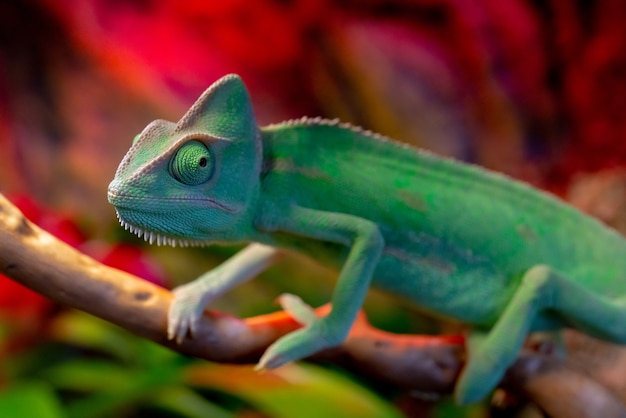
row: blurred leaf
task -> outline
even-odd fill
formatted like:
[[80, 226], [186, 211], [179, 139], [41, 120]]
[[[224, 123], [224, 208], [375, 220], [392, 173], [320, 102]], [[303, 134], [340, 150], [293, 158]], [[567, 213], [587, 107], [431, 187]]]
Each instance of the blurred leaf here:
[[137, 373], [121, 365], [106, 361], [81, 359], [66, 362], [50, 368], [41, 374], [58, 389], [73, 390], [83, 392], [106, 391], [115, 390], [120, 387], [125, 386], [127, 382], [135, 378]]
[[180, 368], [166, 364], [161, 367], [154, 367], [142, 370], [128, 375], [128, 379], [115, 385], [109, 385], [109, 390], [92, 395], [70, 403], [67, 409], [69, 417], [82, 418], [89, 418], [119, 416], [119, 411], [124, 408], [134, 408], [144, 405], [151, 405], [155, 392], [162, 387], [167, 386], [180, 381]]
[[146, 366], [161, 365], [174, 362], [178, 362], [181, 366], [186, 363], [193, 360], [170, 349], [148, 340], [134, 336], [133, 334], [127, 334], [136, 341], [136, 350], [137, 357], [133, 360], [137, 363]]
[[388, 417], [398, 418], [402, 416], [394, 407], [363, 387], [341, 375], [312, 365], [292, 364], [271, 372], [257, 373], [249, 366], [203, 365], [188, 367], [189, 384], [220, 390], [240, 396], [271, 416], [278, 418], [285, 417], [314, 418], [322, 416], [327, 418], [338, 417], [357, 416], [361, 418], [372, 417], [381, 418]]
[[62, 342], [106, 353], [125, 361], [131, 362], [137, 359], [137, 345], [141, 341], [136, 338], [129, 338], [132, 334], [103, 320], [97, 318], [83, 312], [72, 310], [59, 315], [51, 325], [51, 333], [52, 337]]
[[[53, 324], [52, 335], [63, 343], [74, 345], [111, 355], [112, 360], [92, 359], [86, 358], [68, 361], [46, 368], [41, 374], [59, 389], [73, 391], [83, 395], [76, 400], [70, 402], [67, 407], [68, 416], [80, 418], [120, 416], [122, 410], [134, 411], [146, 406], [161, 404], [163, 400], [154, 396], [155, 391], [181, 383], [181, 366], [186, 363], [186, 358], [174, 352], [149, 341], [141, 339], [105, 321], [77, 311], [70, 311], [58, 318]], [[216, 408], [212, 405], [204, 409], [210, 412]], [[198, 416], [186, 412], [184, 416]], [[194, 408], [198, 409], [197, 401]]]
[[170, 387], [162, 390], [154, 394], [154, 405], [171, 411], [186, 417], [193, 418], [203, 418], [207, 417], [216, 418], [235, 418], [234, 414], [208, 401], [196, 393], [184, 387]]
[[22, 382], [11, 386], [0, 392], [0, 409], [3, 417], [26, 417], [49, 418], [61, 418], [65, 416], [62, 412], [59, 401], [55, 396], [52, 389], [46, 384], [39, 382]]

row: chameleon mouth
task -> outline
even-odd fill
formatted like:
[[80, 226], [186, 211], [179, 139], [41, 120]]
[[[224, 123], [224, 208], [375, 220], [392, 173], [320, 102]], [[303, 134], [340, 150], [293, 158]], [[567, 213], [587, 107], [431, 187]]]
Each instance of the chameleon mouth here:
[[186, 247], [203, 246], [207, 244], [202, 241], [183, 239], [164, 235], [138, 227], [125, 220], [116, 209], [116, 214], [119, 222], [124, 229], [136, 235], [140, 238], [142, 238], [151, 245], [155, 243], [158, 246], [163, 246], [168, 245], [174, 247]]

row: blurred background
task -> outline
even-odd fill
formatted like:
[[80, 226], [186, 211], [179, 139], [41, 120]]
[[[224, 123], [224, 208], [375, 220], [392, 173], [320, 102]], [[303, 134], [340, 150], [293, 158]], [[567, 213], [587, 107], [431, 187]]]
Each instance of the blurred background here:
[[[3, 0], [0, 4], [0, 191], [10, 197], [31, 220], [93, 257], [167, 287], [193, 279], [237, 250], [228, 248], [188, 250], [149, 248], [120, 229], [105, 190], [133, 137], [155, 118], [177, 120], [210, 83], [228, 73], [241, 74], [250, 91], [260, 125], [303, 116], [335, 117], [420, 147], [503, 172], [566, 198], [587, 176], [618, 172], [626, 165], [626, 3], [620, 0], [258, 0], [184, 1], [172, 0]], [[446, 398], [433, 403], [413, 401], [409, 395], [338, 371], [311, 366], [293, 366], [310, 378], [310, 387], [285, 386], [273, 392], [259, 374], [184, 358], [80, 313], [68, 311], [0, 277], [0, 413], [37, 407], [35, 416], [280, 417], [322, 413], [319, 405], [330, 405], [327, 416], [488, 416], [487, 408], [456, 409]], [[214, 308], [245, 316], [275, 310], [272, 300], [283, 291], [295, 292], [314, 305], [326, 302], [333, 285], [333, 274], [305, 259], [291, 258], [218, 302]], [[441, 325], [375, 293], [368, 299], [368, 312], [374, 325], [401, 332], [437, 332]]]

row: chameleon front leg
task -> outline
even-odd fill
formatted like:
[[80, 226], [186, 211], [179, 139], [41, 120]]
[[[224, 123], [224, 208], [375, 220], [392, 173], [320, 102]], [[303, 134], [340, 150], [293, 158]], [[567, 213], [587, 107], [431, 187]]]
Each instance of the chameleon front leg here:
[[208, 303], [215, 298], [233, 287], [254, 277], [275, 262], [280, 257], [280, 249], [262, 244], [254, 243], [248, 246], [220, 265], [191, 282], [176, 288], [172, 291], [173, 299], [168, 312], [168, 339], [175, 339], [179, 344], [189, 332], [194, 335], [198, 328], [199, 322]]
[[259, 228], [269, 231], [279, 231], [315, 239], [343, 244], [350, 248], [349, 253], [340, 273], [336, 287], [331, 298], [332, 310], [328, 315], [322, 318], [308, 318], [306, 326], [281, 338], [268, 348], [259, 362], [257, 369], [272, 369], [289, 362], [301, 359], [321, 350], [340, 344], [346, 337], [362, 305], [384, 246], [384, 239], [377, 225], [371, 221], [348, 214], [328, 212], [299, 207], [292, 207], [288, 215], [278, 219], [263, 219], [259, 221]]
[[545, 266], [538, 265], [528, 270], [523, 277], [518, 289], [494, 327], [486, 334], [480, 332], [469, 339], [469, 357], [455, 388], [455, 398], [459, 404], [469, 404], [484, 398], [501, 380], [507, 368], [515, 361], [529, 331], [538, 314], [548, 310], [558, 315], [565, 323], [593, 336], [619, 343], [626, 343], [626, 304], [622, 301], [611, 300], [581, 286], [569, 278]]

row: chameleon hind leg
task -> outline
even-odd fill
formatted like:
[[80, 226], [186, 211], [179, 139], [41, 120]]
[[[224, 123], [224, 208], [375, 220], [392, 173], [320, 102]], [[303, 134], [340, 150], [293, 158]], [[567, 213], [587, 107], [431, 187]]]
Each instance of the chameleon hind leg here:
[[455, 388], [455, 399], [460, 404], [468, 404], [481, 400], [497, 385], [510, 365], [514, 362], [534, 321], [539, 313], [548, 310], [561, 318], [563, 322], [590, 335], [607, 340], [620, 343], [626, 342], [626, 305], [594, 293], [548, 267], [539, 265], [528, 270], [523, 277], [517, 290], [500, 318], [489, 332], [476, 334], [468, 340], [469, 357]]

